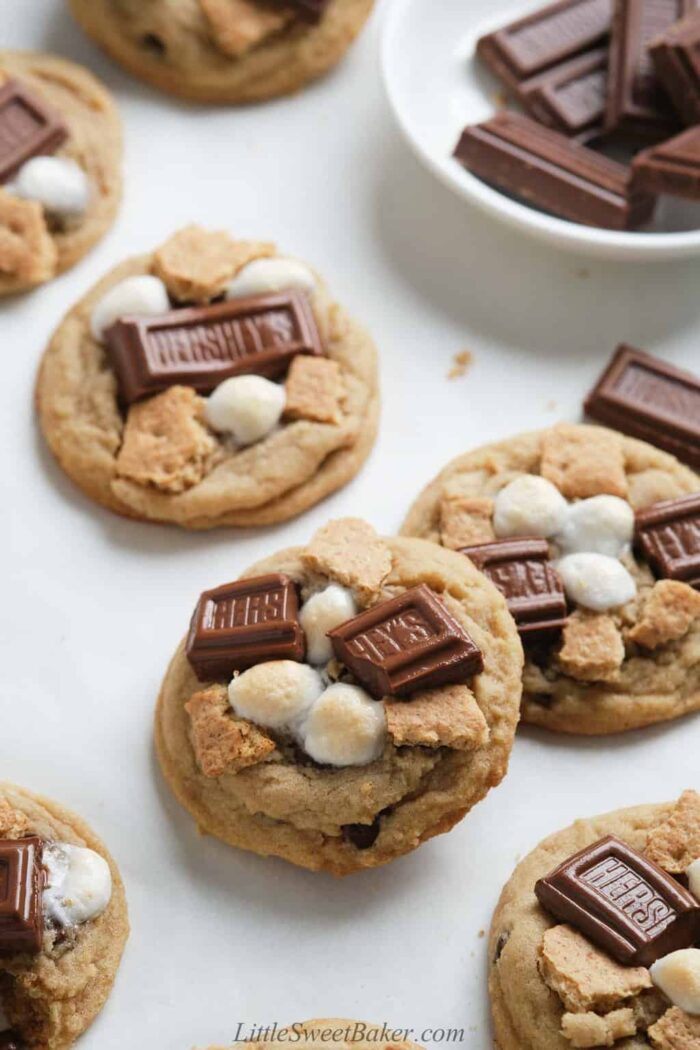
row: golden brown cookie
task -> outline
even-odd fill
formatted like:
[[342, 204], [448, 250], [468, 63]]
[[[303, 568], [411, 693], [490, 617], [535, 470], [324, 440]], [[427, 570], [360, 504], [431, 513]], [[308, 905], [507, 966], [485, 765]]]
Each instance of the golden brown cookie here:
[[294, 0], [288, 5], [272, 0], [69, 0], [69, 6], [81, 26], [107, 53], [136, 76], [166, 92], [200, 102], [246, 103], [294, 93], [332, 68], [343, 56], [370, 15], [374, 0], [330, 0], [318, 22], [304, 18]]
[[[292, 518], [348, 482], [360, 470], [374, 443], [378, 426], [379, 400], [376, 354], [371, 337], [331, 298], [321, 278], [300, 262], [283, 257], [268, 243], [236, 241], [228, 235], [190, 227], [176, 234], [155, 253], [125, 262], [105, 277], [70, 311], [54, 335], [43, 360], [37, 384], [37, 401], [43, 433], [63, 470], [91, 498], [119, 514], [148, 521], [169, 522], [193, 529], [271, 524]], [[200, 332], [196, 358], [204, 362], [222, 350], [250, 371], [261, 370], [258, 340], [261, 329], [264, 350], [285, 355], [296, 336], [288, 331], [289, 312], [277, 302], [261, 313], [260, 304], [265, 286], [278, 288], [283, 299], [291, 295], [316, 339], [317, 356], [284, 360], [272, 379], [247, 375], [220, 384], [214, 397], [203, 397], [191, 390], [192, 373], [130, 404], [120, 400], [117, 379], [101, 330], [126, 313], [182, 311], [193, 304], [220, 311], [224, 294], [236, 305], [242, 288], [250, 308], [239, 322], [217, 324], [214, 351]], [[182, 348], [176, 341], [161, 352], [168, 361], [179, 356]], [[246, 392], [251, 379], [263, 389]], [[237, 401], [226, 400], [232, 382]]]
[[[405, 1029], [393, 1028], [387, 1024], [379, 1025], [347, 1019], [325, 1018], [294, 1023], [282, 1029], [261, 1026], [261, 1032], [252, 1033], [257, 1037], [240, 1045], [256, 1050], [268, 1050], [282, 1043], [290, 1043], [302, 1050], [315, 1050], [332, 1045], [342, 1050], [423, 1050], [417, 1044], [409, 1040]], [[227, 1050], [220, 1046], [208, 1050]]]
[[[0, 786], [0, 868], [17, 845], [32, 843], [38, 890], [36, 910], [37, 944], [31, 948], [0, 956], [0, 1003], [9, 1022], [29, 1050], [68, 1050], [97, 1017], [111, 991], [129, 931], [126, 901], [118, 868], [101, 842], [80, 818], [55, 803], [4, 782]], [[70, 883], [64, 881], [69, 863], [67, 856], [75, 846], [83, 865]], [[0, 937], [8, 937], [7, 926], [0, 927]], [[86, 872], [85, 857], [90, 865]]]
[[[621, 962], [575, 927], [560, 921], [539, 903], [534, 886], [570, 858], [610, 835], [650, 859], [655, 841], [679, 811], [679, 802], [635, 807], [584, 820], [543, 840], [518, 866], [503, 891], [493, 918], [489, 942], [489, 988], [497, 1050], [570, 1050], [577, 1047], [619, 1046], [621, 1050], [684, 1050], [695, 1045], [666, 1039], [666, 1031], [683, 1029], [697, 1038], [700, 1033], [700, 1018], [683, 1013], [657, 986], [647, 966]], [[601, 879], [610, 900], [615, 900], [646, 929], [653, 931], [662, 907], [661, 900], [640, 885], [634, 874], [616, 861], [609, 861], [610, 874]], [[651, 899], [650, 919], [645, 923], [643, 909]], [[625, 905], [624, 891], [635, 904]]]
[[[475, 548], [507, 538], [546, 537], [545, 552], [560, 569], [570, 603], [565, 627], [526, 643], [522, 720], [554, 730], [582, 734], [609, 734], [673, 719], [700, 708], [700, 594], [686, 581], [657, 580], [641, 549], [631, 544], [635, 513], [656, 504], [700, 491], [700, 477], [673, 457], [645, 443], [595, 426], [561, 424], [545, 431], [526, 434], [464, 454], [450, 463], [416, 500], [402, 527], [402, 535], [422, 537], [456, 550]], [[615, 579], [600, 592], [598, 574], [601, 567]]]
[[17, 293], [46, 282], [77, 263], [106, 232], [116, 217], [122, 195], [122, 144], [121, 121], [113, 101], [103, 85], [86, 69], [59, 57], [38, 53], [0, 50], [0, 91], [12, 81], [35, 97], [64, 123], [65, 135], [57, 146], [47, 151], [61, 169], [39, 172], [23, 167], [0, 187], [0, 296]]
[[[461, 556], [416, 539], [382, 539], [358, 519], [343, 519], [320, 529], [308, 546], [278, 553], [248, 569], [234, 593], [200, 602], [188, 644], [179, 646], [163, 682], [156, 713], [156, 745], [162, 771], [171, 789], [204, 831], [243, 849], [284, 858], [300, 866], [341, 875], [385, 864], [456, 824], [505, 775], [518, 717], [522, 652], [514, 624], [497, 589]], [[450, 684], [433, 685], [427, 678], [414, 682], [409, 695], [391, 696], [369, 676], [368, 664], [351, 672], [340, 660], [326, 633], [354, 616], [370, 608], [379, 619], [364, 640], [351, 643], [358, 652], [392, 654], [411, 668], [415, 645], [434, 646], [438, 633], [433, 613], [407, 592], [423, 586], [462, 643], [464, 631], [482, 653], [483, 672], [460, 663]], [[233, 627], [234, 643], [245, 646], [255, 623], [266, 623], [271, 649], [258, 649], [231, 669], [234, 657], [206, 647], [207, 630], [200, 634], [200, 613], [207, 623]], [[401, 599], [407, 606], [389, 616], [381, 606], [391, 599]]]

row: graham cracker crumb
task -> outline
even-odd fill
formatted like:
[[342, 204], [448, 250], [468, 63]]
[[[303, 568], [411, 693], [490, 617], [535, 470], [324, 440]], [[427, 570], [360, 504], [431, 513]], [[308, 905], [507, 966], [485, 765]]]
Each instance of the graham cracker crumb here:
[[292, 20], [293, 12], [287, 8], [265, 7], [251, 0], [200, 0], [200, 4], [208, 22], [214, 43], [223, 54], [236, 58], [246, 53], [273, 33], [278, 32]]
[[558, 657], [558, 663], [564, 672], [579, 681], [610, 681], [615, 679], [624, 660], [625, 652], [622, 636], [611, 616], [604, 613], [593, 613], [577, 609], [569, 618], [563, 630], [563, 645]]
[[677, 875], [685, 873], [690, 864], [700, 858], [700, 794], [691, 789], [682, 794], [668, 819], [650, 832], [645, 851], [649, 858], [670, 874]]
[[544, 435], [542, 447], [541, 475], [559, 488], [562, 494], [569, 499], [586, 498], [601, 494], [608, 494], [626, 498], [628, 491], [622, 443], [618, 437], [586, 426], [567, 424], [559, 424]]
[[612, 1047], [617, 1040], [635, 1035], [637, 1030], [633, 1011], [629, 1008], [623, 1008], [601, 1016], [593, 1012], [579, 1013], [565, 1013], [562, 1020], [561, 1031], [563, 1036], [576, 1048]]
[[304, 419], [327, 423], [337, 423], [340, 419], [340, 403], [346, 391], [341, 369], [338, 363], [327, 358], [298, 355], [293, 360], [285, 383], [286, 399], [285, 416], [290, 419]]
[[29, 832], [29, 823], [27, 817], [20, 811], [11, 806], [5, 799], [0, 799], [0, 839], [17, 840], [27, 836]]
[[449, 549], [458, 550], [465, 547], [492, 542], [496, 538], [493, 526], [494, 501], [490, 498], [461, 496], [457, 495], [452, 497], [444, 495], [440, 507], [441, 544]]
[[273, 255], [275, 250], [272, 244], [257, 242], [235, 241], [224, 231], [211, 231], [192, 225], [177, 232], [155, 252], [152, 272], [163, 280], [171, 296], [178, 301], [207, 302], [222, 293], [228, 281], [245, 265], [255, 259]]
[[470, 689], [462, 685], [453, 685], [418, 693], [409, 701], [384, 700], [388, 731], [397, 746], [449, 747], [458, 750], [475, 751], [488, 742], [490, 734], [487, 722]]
[[658, 1022], [649, 1029], [648, 1034], [652, 1044], [658, 1050], [700, 1050], [700, 1016], [692, 1016], [687, 1014], [678, 1007], [671, 1007]]
[[116, 472], [118, 476], [142, 485], [149, 485], [166, 492], [179, 493], [199, 483], [209, 471], [221, 453], [219, 444], [203, 425], [203, 402], [190, 387], [174, 386], [148, 400], [131, 406], [126, 422], [122, 445], [116, 461]]
[[0, 275], [14, 279], [25, 285], [34, 285], [50, 279], [55, 273], [57, 258], [56, 245], [48, 230], [42, 206], [38, 202], [20, 199], [0, 188]]
[[693, 623], [700, 615], [700, 593], [683, 582], [671, 580], [660, 580], [654, 584], [643, 605], [640, 619], [628, 633], [629, 640], [649, 649], [654, 649], [671, 641], [682, 638], [688, 631]]
[[226, 687], [222, 685], [214, 685], [194, 694], [184, 707], [190, 718], [192, 743], [200, 770], [209, 778], [216, 778], [227, 772], [234, 772], [259, 763], [275, 750], [276, 744], [264, 731], [252, 723], [232, 715]]
[[474, 360], [473, 354], [469, 350], [465, 350], [458, 353], [453, 356], [453, 364], [446, 377], [451, 380], [462, 377], [466, 374]]
[[369, 600], [376, 595], [392, 567], [391, 554], [388, 547], [371, 526], [358, 518], [345, 518], [330, 522], [317, 531], [301, 557], [305, 566], [312, 571], [332, 579], [356, 591], [362, 599]]
[[617, 1009], [627, 1000], [652, 986], [651, 976], [646, 968], [622, 966], [597, 948], [570, 926], [558, 925], [547, 930], [539, 950], [539, 967], [541, 975], [547, 986], [559, 996], [567, 1011], [581, 1013], [591, 1010], [602, 1013]]

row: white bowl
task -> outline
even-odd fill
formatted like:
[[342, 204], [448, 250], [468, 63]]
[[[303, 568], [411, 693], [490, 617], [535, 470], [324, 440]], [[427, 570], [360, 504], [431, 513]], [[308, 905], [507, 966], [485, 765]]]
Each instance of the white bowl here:
[[474, 57], [478, 37], [545, 4], [545, 0], [525, 0], [513, 7], [513, 0], [388, 0], [382, 31], [382, 68], [387, 93], [397, 121], [412, 148], [438, 178], [464, 198], [504, 222], [545, 242], [590, 255], [629, 260], [654, 260], [700, 256], [700, 204], [663, 197], [652, 225], [643, 232], [619, 232], [593, 228], [556, 218], [506, 196], [466, 171], [451, 155], [463, 126], [486, 119], [495, 112], [495, 97], [501, 88]]

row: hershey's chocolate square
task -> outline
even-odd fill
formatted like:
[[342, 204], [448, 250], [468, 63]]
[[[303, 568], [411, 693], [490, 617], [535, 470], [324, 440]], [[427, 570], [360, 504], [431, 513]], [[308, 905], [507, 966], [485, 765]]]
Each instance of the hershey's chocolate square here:
[[28, 90], [18, 80], [10, 79], [0, 87], [0, 183], [4, 183], [11, 179], [25, 161], [34, 156], [53, 153], [67, 137], [67, 128], [61, 117], [39, 97]]
[[285, 574], [271, 574], [230, 583], [203, 593], [194, 612], [186, 647], [187, 658], [200, 681], [228, 680], [233, 673], [265, 661], [282, 659], [303, 661], [305, 653], [305, 636], [298, 619], [299, 607], [295, 583]]
[[18, 840], [0, 840], [0, 954], [26, 953], [37, 954], [41, 949], [43, 934], [43, 914], [41, 905], [42, 875], [42, 855], [43, 843], [37, 836]]
[[461, 625], [453, 618], [439, 598], [428, 586], [422, 584], [396, 597], [369, 608], [328, 633], [337, 659], [347, 667], [374, 698], [379, 700], [386, 696], [406, 697], [416, 691], [451, 683], [462, 683], [483, 670], [483, 657], [481, 651]]
[[178, 384], [189, 386], [201, 393], [209, 393], [221, 382], [233, 376], [253, 373], [273, 379], [282, 376], [298, 353], [321, 355], [323, 350], [320, 334], [307, 296], [297, 289], [279, 293], [263, 294], [211, 305], [173, 310], [163, 315], [150, 317], [133, 316], [120, 319], [106, 333], [106, 351], [117, 377], [122, 400], [129, 404]]
[[659, 576], [684, 582], [700, 590], [700, 493], [684, 497], [655, 504], [637, 513], [635, 529], [636, 544], [648, 562]]
[[648, 967], [659, 958], [675, 950], [690, 946], [700, 934], [700, 907], [693, 896], [658, 866], [613, 835], [600, 840], [567, 860], [546, 877], [537, 882], [535, 892], [542, 906], [559, 920], [569, 923], [623, 965]]
[[509, 610], [515, 621], [523, 641], [539, 641], [561, 630], [567, 621], [567, 604], [561, 579], [549, 560], [549, 546], [546, 540], [525, 538], [504, 540], [460, 549], [494, 584], [506, 598]]

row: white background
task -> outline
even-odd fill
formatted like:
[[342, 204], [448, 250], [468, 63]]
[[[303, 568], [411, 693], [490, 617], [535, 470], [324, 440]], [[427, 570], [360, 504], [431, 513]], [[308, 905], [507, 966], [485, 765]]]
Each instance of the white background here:
[[[630, 340], [684, 367], [696, 366], [700, 263], [621, 267], [563, 256], [529, 242], [475, 213], [422, 170], [395, 131], [382, 93], [378, 65], [379, 11], [344, 65], [330, 78], [294, 99], [240, 111], [190, 108], [150, 92], [107, 62], [81, 35], [58, 0], [0, 0], [2, 46], [47, 49], [83, 62], [106, 80], [122, 107], [126, 128], [126, 199], [117, 227], [85, 261], [53, 285], [1, 307], [0, 460], [4, 492], [0, 517], [1, 775], [79, 810], [104, 838], [122, 866], [134, 926], [113, 996], [80, 1050], [184, 1049], [232, 1040], [238, 1021], [261, 1024], [335, 1014], [414, 1028], [460, 1026], [469, 1050], [489, 1049], [483, 938], [499, 891], [517, 859], [546, 834], [580, 816], [640, 802], [668, 799], [696, 782], [700, 719], [696, 718], [606, 741], [567, 739], [528, 730], [519, 733], [509, 778], [455, 830], [387, 868], [338, 881], [198, 838], [193, 822], [165, 790], [153, 757], [151, 719], [160, 679], [200, 590], [232, 578], [258, 556], [304, 539], [331, 515], [362, 514], [387, 533], [397, 529], [417, 490], [455, 453], [521, 430], [579, 418], [581, 399], [618, 341]], [[380, 439], [371, 460], [353, 484], [295, 522], [265, 532], [195, 534], [119, 520], [84, 500], [52, 465], [38, 433], [31, 403], [35, 373], [45, 342], [64, 311], [106, 270], [128, 255], [149, 249], [192, 219], [244, 236], [268, 238], [319, 266], [342, 302], [370, 327], [379, 345], [385, 406]], [[463, 379], [446, 380], [454, 353], [470, 349], [476, 362]]]

